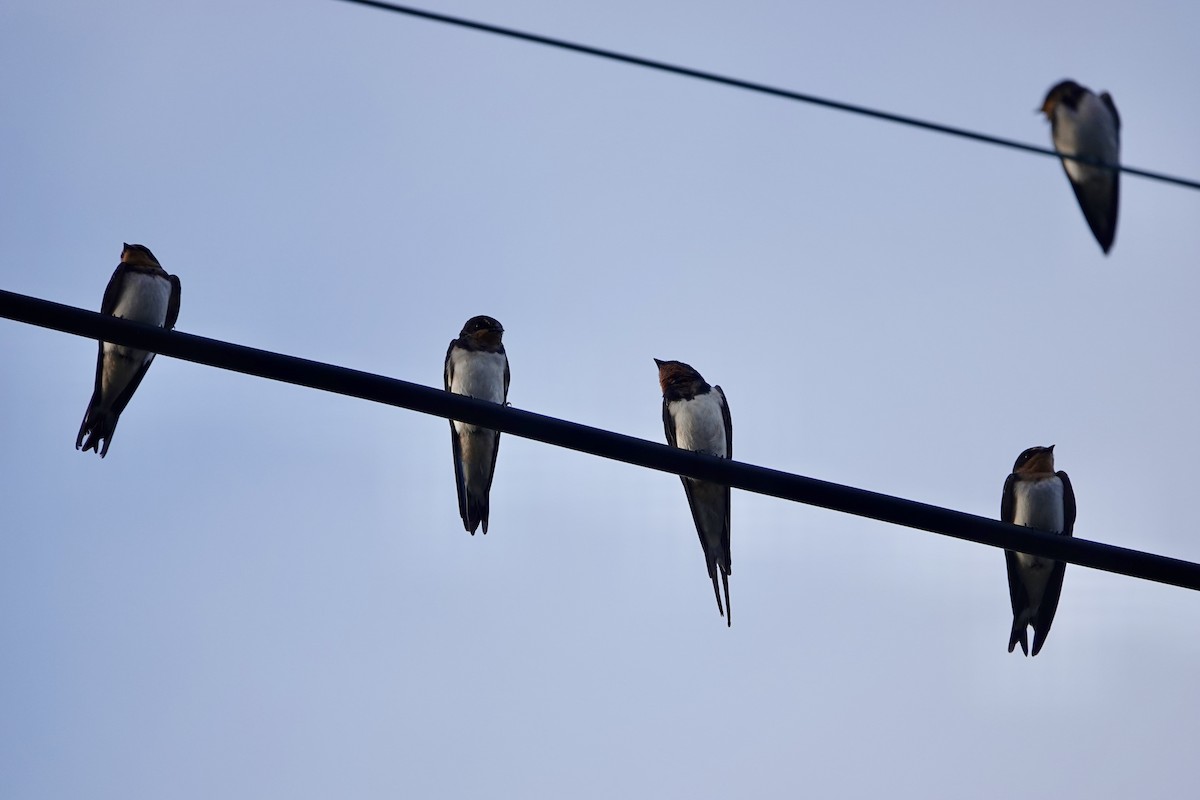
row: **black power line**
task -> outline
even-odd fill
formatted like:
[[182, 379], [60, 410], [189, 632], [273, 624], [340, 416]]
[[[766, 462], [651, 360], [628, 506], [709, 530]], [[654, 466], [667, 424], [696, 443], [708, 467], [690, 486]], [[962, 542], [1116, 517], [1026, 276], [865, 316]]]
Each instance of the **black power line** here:
[[373, 0], [344, 0], [349, 2], [428, 20], [526, 41], [747, 90], [955, 136], [1037, 154], [1072, 160], [1145, 178], [1200, 190], [1200, 181], [1193, 180], [1117, 164], [1109, 164], [1090, 157], [1064, 154], [1052, 149], [911, 117], [731, 77], [554, 38], [401, 5]]
[[953, 510], [757, 466], [673, 448], [666, 445], [450, 393], [443, 390], [332, 365], [128, 321], [0, 289], [0, 316], [81, 336], [154, 351], [162, 355], [467, 422], [538, 441], [657, 470], [723, 483], [740, 489], [1002, 548], [1200, 591], [1200, 564], [1082, 539], [1051, 534]]

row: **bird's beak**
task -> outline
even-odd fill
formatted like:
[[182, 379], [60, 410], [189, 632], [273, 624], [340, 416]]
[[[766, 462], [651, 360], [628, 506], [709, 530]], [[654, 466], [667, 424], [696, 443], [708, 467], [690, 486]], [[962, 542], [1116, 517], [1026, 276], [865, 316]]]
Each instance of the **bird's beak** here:
[[1048, 449], [1052, 452], [1053, 452], [1055, 445], [1051, 445]]
[[661, 368], [665, 362], [656, 358], [653, 359], [657, 366]]

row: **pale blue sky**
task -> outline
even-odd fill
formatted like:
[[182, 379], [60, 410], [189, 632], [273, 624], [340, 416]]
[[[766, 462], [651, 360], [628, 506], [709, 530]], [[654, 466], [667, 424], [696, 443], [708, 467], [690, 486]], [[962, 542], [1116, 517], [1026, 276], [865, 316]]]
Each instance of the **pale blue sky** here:
[[[1192, 514], [1200, 391], [1196, 360], [1200, 193], [1125, 176], [1116, 246], [1102, 256], [1055, 161], [401, 17], [332, 0], [83, 3], [7, 0], [0, 8], [0, 237], [4, 288], [95, 309], [125, 241], [146, 243], [184, 285], [179, 329], [439, 386], [445, 346], [469, 316], [488, 313], [505, 324], [515, 406], [662, 441], [654, 357], [687, 360], [729, 396], [738, 459], [995, 517], [1012, 459], [1026, 446], [1052, 443], [1078, 494], [1078, 536], [1200, 561]], [[505, 436], [501, 446], [487, 537], [466, 535], [457, 516], [446, 421], [160, 358], [128, 408], [105, 461], [71, 447], [93, 383], [94, 342], [0, 320], [4, 496], [0, 518], [0, 790], [3, 798], [652, 797], [1176, 797], [1194, 791], [1194, 745], [1200, 732], [1200, 596], [1186, 591], [1070, 566], [1052, 635], [1036, 660], [1006, 653], [1011, 614], [1000, 551], [744, 493], [733, 493], [732, 630], [719, 618], [678, 479]], [[454, 0], [431, 8], [1046, 145], [1049, 125], [1033, 110], [1061, 78], [1112, 92], [1123, 118], [1123, 157], [1128, 164], [1200, 178], [1198, 4], [845, 3], [816, 10], [785, 2]]]

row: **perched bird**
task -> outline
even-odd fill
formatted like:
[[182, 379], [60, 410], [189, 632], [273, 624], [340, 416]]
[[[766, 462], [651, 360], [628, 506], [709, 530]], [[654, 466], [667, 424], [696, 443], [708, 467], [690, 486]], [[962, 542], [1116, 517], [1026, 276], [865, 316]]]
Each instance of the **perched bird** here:
[[[1021, 453], [1004, 485], [1000, 518], [1006, 522], [1068, 536], [1072, 535], [1076, 514], [1075, 498], [1069, 478], [1064, 471], [1055, 472], [1052, 445], [1048, 447], [1032, 447]], [[1011, 602], [1014, 617], [1008, 649], [1011, 654], [1017, 642], [1028, 656], [1027, 626], [1032, 625], [1034, 629], [1033, 656], [1037, 655], [1045, 642], [1058, 605], [1066, 564], [1062, 562], [1005, 550]]]
[[[504, 330], [499, 321], [487, 316], [474, 316], [465, 323], [458, 338], [451, 342], [446, 355], [444, 371], [445, 389], [450, 392], [502, 404], [506, 402], [510, 379], [509, 365], [502, 341]], [[489, 497], [497, 456], [500, 436], [499, 432], [451, 419], [452, 449], [460, 513], [465, 529], [473, 535], [481, 522], [484, 535], [488, 531]]]
[[[726, 398], [720, 386], [710, 386], [696, 370], [683, 362], [654, 359], [658, 367], [660, 384], [663, 394], [663, 421], [667, 441], [672, 446], [724, 458], [732, 458], [732, 423]], [[728, 577], [731, 572], [730, 541], [730, 486], [680, 476], [682, 481], [703, 550], [708, 573], [713, 585], [719, 611], [731, 626]], [[725, 604], [723, 608], [717, 581], [718, 569], [724, 586]]]
[[[1071, 80], [1064, 80], [1050, 89], [1040, 110], [1050, 120], [1054, 148], [1061, 153], [1087, 157], [1116, 166], [1119, 162], [1119, 141], [1120, 119], [1112, 98], [1106, 91], [1098, 95]], [[1115, 170], [1089, 165], [1072, 159], [1062, 159], [1063, 166], [1085, 217], [1096, 239], [1107, 255], [1113, 243], [1117, 223], [1120, 173]]]
[[[139, 244], [124, 244], [120, 261], [105, 290], [101, 307], [102, 314], [172, 329], [178, 316], [181, 292], [179, 279], [165, 271], [148, 248]], [[107, 454], [119, 417], [147, 372], [155, 353], [102, 341], [99, 345], [94, 390], [77, 436], [76, 449], [96, 451], [102, 458]]]

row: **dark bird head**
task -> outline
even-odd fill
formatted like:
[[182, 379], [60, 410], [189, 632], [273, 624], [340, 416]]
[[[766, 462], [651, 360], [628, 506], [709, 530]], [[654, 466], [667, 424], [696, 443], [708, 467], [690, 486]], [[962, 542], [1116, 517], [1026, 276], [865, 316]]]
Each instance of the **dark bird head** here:
[[1076, 109], [1079, 101], [1089, 90], [1072, 80], [1064, 80], [1052, 87], [1048, 92], [1039, 110], [1049, 119], [1053, 119], [1054, 110], [1061, 103], [1065, 103], [1070, 109]]
[[1054, 472], [1054, 458], [1053, 454], [1054, 444], [1047, 447], [1039, 446], [1031, 447], [1022, 452], [1014, 464], [1013, 472], [1034, 473], [1046, 472], [1050, 473]]
[[665, 361], [655, 358], [659, 373], [659, 381], [663, 394], [669, 398], [692, 398], [707, 391], [710, 387], [699, 373], [689, 365], [679, 361], [669, 360]]
[[504, 331], [502, 326], [496, 319], [481, 315], [470, 318], [464, 325], [460, 333], [461, 338], [469, 338], [482, 346], [495, 347], [500, 345]]
[[148, 266], [161, 267], [158, 261], [150, 250], [145, 245], [123, 243], [123, 250], [121, 256], [121, 262], [137, 266]]

